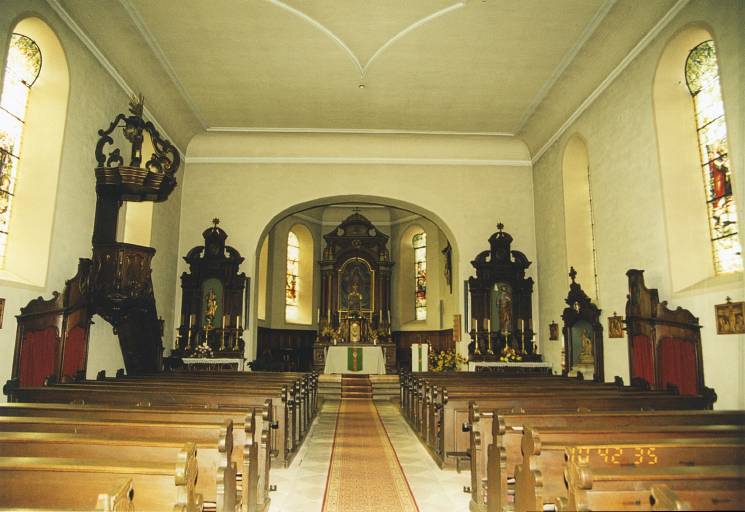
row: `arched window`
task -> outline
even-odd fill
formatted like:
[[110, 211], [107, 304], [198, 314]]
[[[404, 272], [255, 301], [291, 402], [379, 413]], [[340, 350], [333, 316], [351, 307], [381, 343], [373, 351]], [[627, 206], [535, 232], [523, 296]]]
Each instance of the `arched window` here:
[[313, 234], [305, 225], [298, 223], [291, 226], [287, 238], [285, 293], [285, 321], [294, 324], [310, 325], [312, 321], [314, 266], [314, 243]]
[[412, 244], [414, 252], [415, 274], [415, 316], [416, 320], [426, 320], [427, 316], [427, 298], [426, 294], [427, 286], [426, 240], [426, 232], [421, 232], [414, 235], [412, 240]]
[[41, 50], [34, 40], [23, 34], [13, 33], [10, 42], [6, 59], [6, 66], [0, 104], [0, 267], [4, 267], [8, 236], [10, 231], [11, 217], [22, 144], [31, 89], [41, 72], [42, 60]]
[[597, 284], [596, 259], [590, 179], [589, 157], [587, 147], [583, 139], [578, 135], [573, 135], [568, 141], [564, 151], [562, 170], [564, 203], [567, 266], [573, 266], [583, 278], [583, 289], [591, 297], [597, 298]]
[[[300, 252], [300, 244], [297, 235], [292, 231], [288, 232], [287, 253], [286, 288], [286, 305], [288, 308], [297, 308], [299, 301], [299, 274]], [[288, 317], [293, 316], [288, 314]]]
[[709, 227], [715, 270], [717, 274], [743, 271], [742, 249], [738, 238], [737, 211], [731, 184], [729, 154], [724, 109], [721, 93], [715, 44], [711, 39], [699, 44], [691, 50], [685, 64], [686, 84], [693, 99], [695, 124], [705, 189]]

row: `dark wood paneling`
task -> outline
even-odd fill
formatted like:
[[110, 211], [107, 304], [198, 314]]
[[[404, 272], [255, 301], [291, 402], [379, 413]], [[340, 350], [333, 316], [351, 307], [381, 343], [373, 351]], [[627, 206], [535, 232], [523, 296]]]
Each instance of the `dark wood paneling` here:
[[264, 370], [283, 371], [312, 371], [313, 344], [318, 331], [309, 330], [275, 329], [259, 327], [257, 341], [257, 362]]
[[392, 333], [394, 341], [398, 348], [398, 363], [400, 368], [410, 369], [411, 365], [411, 345], [414, 343], [422, 343], [429, 342], [431, 351], [451, 350], [455, 348], [455, 343], [453, 339], [453, 329], [445, 329], [447, 330], [421, 331], [396, 331]]

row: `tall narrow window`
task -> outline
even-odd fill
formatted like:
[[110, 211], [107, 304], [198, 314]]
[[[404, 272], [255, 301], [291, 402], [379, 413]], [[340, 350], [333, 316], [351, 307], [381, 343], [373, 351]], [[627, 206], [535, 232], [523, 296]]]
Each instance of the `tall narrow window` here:
[[686, 83], [693, 98], [695, 121], [706, 195], [710, 235], [716, 274], [743, 271], [742, 249], [738, 237], [736, 204], [732, 192], [726, 123], [720, 85], [716, 51], [713, 41], [709, 40], [698, 45], [689, 53], [685, 66]]
[[5, 74], [0, 102], [0, 267], [4, 267], [8, 235], [10, 229], [11, 213], [16, 186], [17, 173], [30, 91], [41, 71], [42, 57], [41, 52], [35, 41], [22, 34], [14, 33], [11, 38], [7, 56]]
[[415, 271], [415, 306], [416, 320], [426, 320], [427, 314], [427, 300], [426, 296], [427, 282], [426, 251], [426, 233], [422, 232], [413, 236], [412, 243], [414, 251]]
[[298, 307], [299, 278], [300, 243], [297, 236], [292, 230], [288, 234], [287, 257], [286, 288], [286, 305], [290, 307]]

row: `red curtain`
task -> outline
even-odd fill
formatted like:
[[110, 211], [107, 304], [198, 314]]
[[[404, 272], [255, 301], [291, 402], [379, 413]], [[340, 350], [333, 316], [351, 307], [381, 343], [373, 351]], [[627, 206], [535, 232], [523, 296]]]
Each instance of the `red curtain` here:
[[53, 327], [48, 327], [44, 329], [25, 332], [22, 342], [19, 365], [19, 385], [26, 387], [43, 385], [45, 379], [55, 371], [58, 349], [57, 329]]
[[635, 335], [632, 339], [632, 377], [638, 377], [643, 379], [649, 383], [653, 388], [655, 385], [655, 374], [653, 360], [653, 352], [651, 343], [648, 337], [644, 335]]
[[84, 365], [85, 349], [86, 335], [86, 331], [82, 326], [77, 326], [69, 331], [64, 347], [63, 360], [63, 366], [62, 375], [73, 376], [80, 370], [85, 370]]
[[677, 386], [681, 395], [694, 395], [698, 394], [697, 378], [697, 363], [694, 343], [676, 338], [664, 338], [660, 341], [659, 348], [659, 361], [661, 381], [661, 386], [666, 387], [669, 382]]

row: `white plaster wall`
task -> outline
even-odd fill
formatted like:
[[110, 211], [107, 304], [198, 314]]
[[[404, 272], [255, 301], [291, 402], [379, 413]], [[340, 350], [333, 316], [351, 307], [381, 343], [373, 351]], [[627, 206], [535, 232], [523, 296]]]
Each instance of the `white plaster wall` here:
[[[54, 221], [49, 259], [50, 263], [45, 285], [40, 287], [24, 286], [6, 281], [0, 281], [0, 296], [6, 299], [3, 327], [0, 331], [0, 383], [10, 378], [16, 330], [15, 316], [31, 299], [41, 296], [49, 298], [54, 290], [62, 291], [65, 281], [75, 274], [79, 257], [90, 257], [93, 220], [95, 208], [94, 149], [98, 138], [96, 133], [99, 128], [106, 127], [117, 113], [127, 111], [128, 97], [98, 62], [43, 0], [4, 0], [0, 9], [0, 42], [8, 41], [9, 33], [19, 20], [27, 16], [36, 16], [44, 20], [55, 32], [65, 52], [70, 72], [69, 99], [54, 213]], [[153, 265], [153, 278], [159, 310], [166, 320], [166, 333], [172, 332], [173, 298], [175, 291], [175, 266], [179, 218], [178, 189], [165, 205], [155, 205], [151, 244], [158, 250]], [[99, 318], [91, 333], [88, 375], [105, 367], [113, 370], [122, 366], [118, 342], [108, 324]], [[4, 46], [0, 52], [0, 63], [3, 69], [6, 50]]]
[[[442, 138], [434, 136], [408, 136], [328, 134], [207, 134], [195, 137], [189, 147], [182, 199], [179, 255], [200, 243], [202, 226], [213, 216], [218, 216], [224, 229], [229, 233], [231, 244], [247, 258], [241, 268], [253, 278], [259, 241], [268, 224], [291, 205], [303, 204], [324, 198], [323, 203], [337, 202], [340, 197], [402, 207], [424, 215], [439, 225], [454, 246], [453, 262], [458, 271], [453, 277], [453, 296], [462, 297], [462, 281], [472, 275], [471, 258], [488, 247], [488, 237], [496, 231], [497, 222], [502, 221], [515, 238], [514, 248], [522, 251], [534, 262], [536, 257], [533, 212], [532, 176], [529, 165], [469, 165], [460, 161], [468, 158], [522, 160], [527, 158], [526, 146], [514, 139], [480, 138]], [[341, 162], [328, 164], [288, 163], [267, 164], [240, 160], [250, 157], [301, 158], [309, 156], [334, 155]], [[447, 158], [460, 160], [449, 165], [400, 165], [393, 159], [398, 158]], [[256, 299], [254, 295], [247, 339], [247, 357], [252, 359], [255, 353]], [[393, 163], [347, 163], [347, 159], [378, 157], [384, 155]], [[183, 262], [179, 261], [179, 272], [185, 268]], [[528, 275], [535, 276], [533, 266]]]
[[[741, 224], [745, 226], [743, 185], [745, 142], [743, 100], [745, 49], [743, 34], [743, 4], [735, 2], [695, 1], [689, 4], [564, 133], [534, 166], [534, 176], [541, 321], [540, 332], [546, 338], [550, 319], [559, 322], [568, 288], [564, 245], [561, 164], [564, 147], [569, 137], [577, 133], [587, 141], [595, 218], [599, 305], [605, 318], [616, 311], [623, 315], [627, 291], [626, 269], [644, 268], [647, 286], [658, 288], [662, 300], [668, 299], [671, 305], [688, 308], [701, 319], [706, 384], [716, 389], [719, 396], [717, 408], [745, 408], [745, 335], [716, 336], [714, 328], [714, 304], [724, 302], [726, 295], [741, 301], [745, 294], [742, 276], [724, 283], [705, 285], [697, 290], [676, 294], [672, 291], [652, 95], [652, 85], [658, 60], [667, 41], [689, 23], [703, 22], [713, 27], [718, 50], [730, 140], [735, 188]], [[619, 374], [628, 382], [628, 355], [626, 339], [607, 339], [607, 321], [605, 321], [605, 375], [608, 380]], [[558, 369], [561, 342], [548, 342], [546, 356]]]

